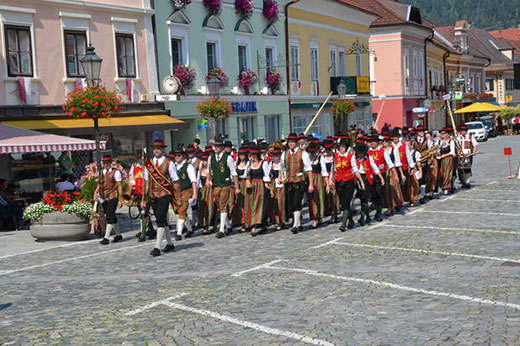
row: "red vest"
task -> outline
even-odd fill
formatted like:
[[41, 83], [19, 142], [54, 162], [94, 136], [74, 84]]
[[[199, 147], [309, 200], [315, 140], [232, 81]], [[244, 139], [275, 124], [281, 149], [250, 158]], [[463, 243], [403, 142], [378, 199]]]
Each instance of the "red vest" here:
[[401, 144], [398, 149], [399, 155], [401, 162], [403, 170], [403, 171], [407, 171], [409, 168], [408, 162], [406, 154], [406, 144], [402, 143]]
[[340, 156], [339, 153], [334, 153], [334, 158], [336, 169], [335, 181], [348, 181], [352, 180], [355, 176], [352, 169], [351, 162], [352, 158], [354, 154], [349, 152], [346, 157], [344, 156]]
[[358, 165], [358, 167], [363, 166], [364, 172], [366, 173], [364, 173], [370, 185], [372, 185], [374, 180], [374, 172], [370, 163], [370, 156], [367, 156], [364, 160], [360, 160], [356, 158], [356, 161]]
[[382, 147], [376, 150], [372, 149], [368, 149], [368, 153], [372, 158], [382, 174], [386, 172], [387, 168], [386, 161], [384, 157], [385, 149]]
[[115, 174], [117, 170], [113, 168], [111, 170], [107, 170], [105, 174], [102, 171], [100, 185], [100, 196], [104, 199], [108, 201], [118, 197], [117, 183], [115, 179]]
[[135, 163], [132, 167], [134, 179], [135, 181], [135, 190], [136, 194], [140, 195], [143, 194], [143, 168], [139, 163]]

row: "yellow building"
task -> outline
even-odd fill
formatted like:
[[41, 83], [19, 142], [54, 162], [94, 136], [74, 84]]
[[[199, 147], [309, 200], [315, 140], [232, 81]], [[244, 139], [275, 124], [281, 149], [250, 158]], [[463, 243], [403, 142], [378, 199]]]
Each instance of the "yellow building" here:
[[370, 89], [369, 67], [370, 53], [368, 49], [369, 27], [372, 21], [376, 19], [376, 15], [357, 4], [363, 2], [355, 0], [302, 0], [288, 8], [290, 80], [292, 126], [293, 132], [303, 132], [329, 93], [333, 90], [333, 97], [310, 131], [322, 137], [340, 132], [338, 128], [334, 129], [334, 124], [330, 110], [330, 105], [338, 96], [336, 86], [342, 82], [347, 88], [345, 98], [352, 100], [356, 106], [355, 112], [349, 116], [347, 123], [341, 124], [344, 132], [348, 126], [356, 124], [358, 128], [368, 129], [373, 123]]

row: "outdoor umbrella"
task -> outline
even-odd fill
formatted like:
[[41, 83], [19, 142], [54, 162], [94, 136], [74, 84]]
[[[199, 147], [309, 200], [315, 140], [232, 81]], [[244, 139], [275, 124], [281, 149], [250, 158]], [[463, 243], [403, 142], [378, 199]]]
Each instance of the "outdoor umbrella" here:
[[484, 112], [497, 112], [499, 111], [503, 108], [489, 103], [483, 102], [485, 103], [474, 103], [469, 106], [463, 108], [455, 111], [454, 113], [459, 114], [467, 113]]

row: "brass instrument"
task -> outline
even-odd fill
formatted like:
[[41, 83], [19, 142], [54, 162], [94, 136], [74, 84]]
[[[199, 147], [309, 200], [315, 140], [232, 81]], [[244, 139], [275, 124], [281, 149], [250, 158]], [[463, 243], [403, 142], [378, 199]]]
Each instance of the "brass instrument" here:
[[98, 208], [98, 200], [94, 201], [93, 206], [91, 212], [91, 216], [93, 220], [95, 219], [99, 219], [100, 217], [100, 216], [97, 210]]
[[138, 204], [137, 197], [135, 194], [129, 195], [131, 194], [123, 194], [122, 198], [123, 200], [123, 204], [126, 206], [130, 207], [137, 206]]
[[440, 148], [440, 146], [438, 145], [433, 145], [432, 147], [425, 151], [421, 153], [421, 156], [419, 160], [420, 163], [426, 163], [429, 165], [431, 165], [432, 164], [434, 159], [435, 159], [435, 155]]

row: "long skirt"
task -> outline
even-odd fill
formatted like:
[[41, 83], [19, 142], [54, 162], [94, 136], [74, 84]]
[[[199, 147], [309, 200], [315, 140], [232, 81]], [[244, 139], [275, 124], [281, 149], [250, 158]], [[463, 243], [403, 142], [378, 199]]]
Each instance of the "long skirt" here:
[[[271, 220], [273, 224], [279, 225], [283, 224], [287, 222], [286, 213], [286, 208], [285, 187], [274, 187], [273, 185], [272, 189], [275, 195], [271, 199]], [[271, 183], [274, 184], [274, 182]]]
[[420, 169], [421, 168], [414, 167], [412, 171], [407, 182], [409, 194], [410, 194], [410, 202], [414, 203], [418, 201], [419, 200], [420, 190], [420, 183], [418, 178], [417, 180], [416, 174]]
[[265, 190], [264, 183], [263, 179], [255, 179], [251, 181], [251, 188], [247, 189], [246, 196], [245, 207], [245, 211], [246, 225], [249, 227], [262, 224], [264, 219], [265, 201]]
[[310, 216], [311, 220], [318, 220], [322, 219], [325, 215], [325, 201], [326, 197], [325, 188], [325, 179], [321, 174], [313, 173], [312, 177], [314, 188], [313, 194], [308, 194]]
[[401, 186], [401, 189], [403, 197], [403, 201], [406, 202], [410, 202], [410, 187], [411, 177], [408, 171], [403, 169], [404, 174], [406, 178], [406, 182]]
[[213, 195], [213, 187], [203, 187], [200, 189], [199, 210], [199, 223], [202, 228], [207, 228], [213, 225], [213, 221], [215, 213], [215, 201]]
[[336, 191], [336, 187], [334, 186], [329, 189], [330, 190], [329, 194], [326, 194], [325, 203], [325, 215], [328, 216], [332, 216], [334, 217], [338, 215], [340, 211], [340, 206], [339, 197]]
[[399, 180], [398, 175], [394, 168], [386, 172], [385, 180], [386, 202], [386, 206], [391, 209], [401, 208], [403, 205], [403, 197]]
[[439, 184], [442, 190], [448, 190], [452, 188], [453, 169], [453, 156], [447, 156], [440, 160], [439, 176], [440, 180]]
[[233, 225], [240, 225], [245, 226], [246, 221], [245, 216], [245, 210], [244, 210], [246, 198], [246, 179], [239, 179], [239, 187], [240, 193], [236, 196], [235, 201], [233, 212]]
[[436, 159], [434, 159], [431, 165], [427, 167], [426, 172], [426, 193], [430, 193], [437, 192], [437, 179], [438, 175], [439, 167], [438, 163]]

